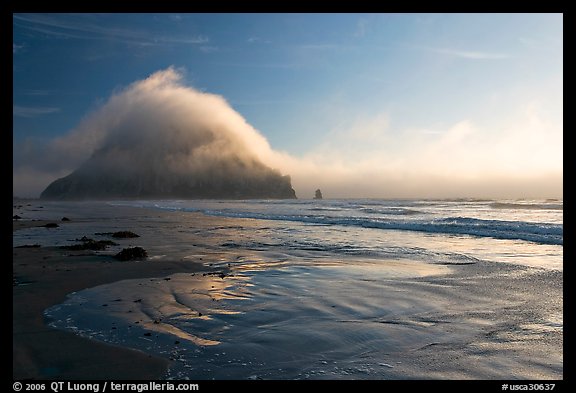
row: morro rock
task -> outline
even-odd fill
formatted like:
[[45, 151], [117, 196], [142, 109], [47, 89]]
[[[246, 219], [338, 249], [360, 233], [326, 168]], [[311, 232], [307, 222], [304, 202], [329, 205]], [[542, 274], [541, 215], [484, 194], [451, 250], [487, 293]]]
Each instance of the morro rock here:
[[[296, 198], [290, 178], [267, 166], [265, 157], [270, 157], [271, 150], [265, 138], [256, 130], [220, 96], [202, 92], [184, 85], [181, 80], [182, 75], [172, 68], [168, 68], [113, 94], [108, 102], [81, 122], [77, 129], [61, 144], [73, 150], [76, 146], [90, 158], [69, 175], [54, 181], [40, 194], [43, 199], [287, 199]], [[71, 157], [79, 156], [78, 152], [69, 151]]]
[[212, 158], [207, 166], [191, 173], [170, 168], [162, 159], [151, 157], [145, 165], [140, 159], [137, 166], [116, 158], [117, 151], [109, 152], [105, 149], [96, 152], [86, 163], [68, 176], [55, 180], [41, 194], [41, 199], [70, 200], [109, 199], [113, 198], [126, 199], [295, 199], [296, 195], [289, 176], [284, 176], [254, 159], [247, 161], [238, 157], [230, 157]]

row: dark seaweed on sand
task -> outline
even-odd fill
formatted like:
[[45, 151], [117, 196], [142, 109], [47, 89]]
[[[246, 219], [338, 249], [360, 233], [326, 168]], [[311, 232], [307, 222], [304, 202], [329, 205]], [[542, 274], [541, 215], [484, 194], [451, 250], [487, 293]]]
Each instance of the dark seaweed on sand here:
[[105, 250], [109, 246], [118, 245], [114, 242], [109, 240], [102, 240], [96, 241], [92, 239], [88, 238], [84, 236], [80, 239], [75, 239], [83, 242], [82, 243], [68, 246], [61, 246], [62, 249], [73, 250], [73, 251], [88, 250], [98, 251]]
[[130, 248], [126, 248], [117, 254], [116, 254], [115, 258], [121, 261], [139, 260], [144, 259], [147, 257], [147, 251], [140, 247], [132, 247]]
[[133, 238], [140, 237], [140, 236], [130, 231], [120, 231], [118, 232], [114, 232], [112, 235], [112, 237], [117, 238]]
[[23, 245], [14, 247], [15, 248], [39, 248], [42, 246], [38, 244], [27, 244]]
[[130, 231], [120, 231], [116, 232], [99, 232], [95, 233], [95, 235], [102, 236], [110, 236], [116, 238], [133, 238], [140, 237], [139, 235], [134, 233]]

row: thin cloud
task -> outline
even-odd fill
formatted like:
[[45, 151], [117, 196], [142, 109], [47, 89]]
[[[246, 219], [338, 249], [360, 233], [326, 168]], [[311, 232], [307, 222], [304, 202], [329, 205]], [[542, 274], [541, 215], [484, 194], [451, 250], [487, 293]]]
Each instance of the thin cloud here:
[[467, 59], [481, 60], [498, 59], [506, 59], [511, 57], [510, 55], [501, 53], [495, 53], [475, 51], [470, 51], [458, 50], [442, 48], [428, 48], [432, 51], [441, 54], [449, 55], [455, 57]]
[[247, 42], [250, 44], [270, 44], [271, 42], [270, 40], [264, 39], [260, 37], [255, 36], [247, 39]]
[[61, 108], [51, 107], [27, 107], [13, 105], [13, 116], [28, 118], [38, 117], [39, 116], [59, 112]]
[[240, 101], [232, 100], [229, 101], [231, 105], [236, 106], [258, 106], [279, 105], [292, 104], [301, 102], [302, 101], [292, 100], [285, 99], [287, 100], [279, 99], [275, 100], [271, 99], [264, 99], [260, 100], [244, 100]]
[[82, 39], [93, 40], [112, 40], [130, 44], [144, 45], [145, 46], [167, 44], [189, 44], [194, 45], [209, 43], [209, 38], [201, 35], [191, 36], [157, 35], [147, 31], [141, 30], [120, 28], [100, 25], [91, 22], [85, 18], [77, 18], [73, 20], [69, 18], [61, 17], [56, 17], [51, 15], [29, 14], [17, 14], [13, 16], [14, 18], [14, 23], [23, 28], [48, 35], [53, 37]]
[[18, 94], [28, 96], [45, 96], [52, 95], [54, 92], [50, 90], [34, 89], [25, 89], [15, 92]]
[[522, 46], [528, 49], [537, 50], [555, 50], [562, 47], [562, 40], [555, 37], [551, 37], [541, 36], [537, 38], [527, 37], [522, 37], [518, 38], [518, 40]]
[[304, 65], [293, 63], [257, 63], [233, 63], [229, 62], [225, 63], [221, 62], [210, 63], [215, 66], [230, 67], [254, 68], [268, 68], [277, 69], [275, 68], [284, 69], [293, 69], [300, 68]]
[[75, 96], [87, 94], [85, 92], [72, 90], [62, 89], [55, 90], [53, 89], [14, 89], [13, 94], [16, 96], [39, 97], [43, 97], [56, 95], [63, 96]]
[[343, 46], [336, 44], [306, 44], [298, 46], [302, 49], [311, 50], [329, 50], [333, 49], [342, 48]]
[[366, 35], [366, 31], [369, 23], [367, 19], [365, 18], [360, 18], [357, 22], [356, 29], [354, 33], [353, 32], [353, 36], [357, 38], [361, 38], [365, 36]]
[[19, 50], [23, 48], [23, 46], [22, 45], [18, 45], [14, 43], [13, 44], [13, 54], [16, 54]]
[[199, 47], [199, 50], [205, 53], [212, 53], [220, 51], [220, 48], [219, 48], [215, 46], [209, 46], [203, 45]]

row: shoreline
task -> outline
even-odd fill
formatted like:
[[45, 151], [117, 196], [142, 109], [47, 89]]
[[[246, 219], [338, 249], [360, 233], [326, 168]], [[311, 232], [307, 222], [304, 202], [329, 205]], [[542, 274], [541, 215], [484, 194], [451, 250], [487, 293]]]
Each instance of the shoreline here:
[[[16, 281], [13, 287], [13, 378], [18, 380], [29, 379], [159, 379], [165, 375], [171, 361], [136, 350], [103, 343], [50, 327], [46, 324], [43, 312], [48, 308], [64, 301], [67, 295], [73, 292], [125, 279], [159, 277], [181, 272], [201, 272], [211, 270], [200, 262], [180, 261], [164, 261], [158, 264], [139, 261], [120, 262], [108, 256], [86, 255], [86, 252], [71, 252], [55, 247], [40, 247], [36, 248], [13, 248], [13, 275]], [[42, 226], [51, 220], [13, 221], [13, 231], [26, 228]]]
[[[117, 211], [103, 210], [83, 216], [83, 210], [76, 210], [71, 222], [61, 222], [60, 236], [43, 238], [44, 230], [32, 231], [36, 237], [20, 237], [18, 244], [29, 239], [45, 240], [42, 247], [13, 248], [13, 271], [16, 280], [13, 289], [13, 378], [18, 379], [159, 379], [170, 377], [171, 359], [160, 355], [101, 342], [47, 326], [44, 310], [65, 301], [68, 295], [81, 290], [138, 278], [145, 287], [149, 277], [163, 283], [177, 284], [176, 273], [210, 273], [234, 271], [243, 268], [261, 270], [259, 284], [251, 292], [251, 298], [263, 300], [261, 308], [278, 299], [277, 307], [268, 308], [314, 323], [321, 312], [336, 324], [328, 325], [337, 341], [342, 331], [337, 327], [342, 321], [366, 329], [367, 337], [385, 332], [403, 345], [391, 342], [378, 349], [380, 358], [391, 370], [378, 374], [383, 379], [558, 379], [563, 377], [563, 357], [562, 346], [563, 272], [504, 263], [478, 260], [452, 264], [445, 260], [431, 260], [423, 265], [391, 261], [374, 271], [382, 276], [371, 275], [370, 268], [380, 266], [380, 257], [373, 266], [354, 257], [338, 260], [336, 256], [311, 253], [281, 254], [282, 250], [266, 247], [266, 259], [258, 259], [259, 254], [237, 246], [248, 232], [262, 230], [261, 236], [268, 236], [273, 226], [282, 227], [281, 223], [264, 223], [258, 220], [206, 216], [200, 213], [179, 213], [124, 207]], [[143, 236], [132, 241], [119, 241], [123, 247], [129, 244], [154, 247], [153, 257], [145, 261], [118, 262], [113, 257], [60, 249], [61, 242], [117, 228], [135, 231]], [[326, 287], [319, 297], [302, 298], [303, 308], [291, 308], [282, 304], [284, 299], [298, 298], [311, 284], [330, 277], [319, 275], [306, 276], [311, 269], [319, 269], [347, 282], [354, 282], [376, 291], [343, 297], [342, 288], [355, 291], [362, 288], [351, 286]], [[45, 218], [61, 217], [63, 207], [58, 206], [53, 215], [41, 215], [42, 220], [13, 221], [13, 229], [42, 226], [50, 221]], [[267, 312], [243, 315], [241, 322], [249, 335], [257, 333], [254, 329]], [[230, 340], [225, 351], [240, 350], [251, 343]], [[286, 293], [283, 278], [273, 276], [281, 270], [295, 291]], [[96, 309], [108, 313], [112, 307], [100, 308], [111, 299], [95, 302]], [[318, 338], [329, 338], [330, 331], [313, 329], [309, 332], [319, 334]], [[269, 343], [281, 343], [273, 333], [280, 325], [273, 325]], [[297, 341], [288, 343], [287, 349], [299, 350]], [[395, 353], [397, 363], [387, 361]], [[273, 359], [267, 354], [261, 359], [265, 362]], [[371, 293], [379, 293], [378, 297], [370, 301]], [[346, 332], [354, 338], [356, 328]], [[125, 293], [113, 297], [127, 299]], [[207, 371], [200, 376], [215, 375]], [[282, 380], [284, 374], [273, 374]], [[198, 364], [208, 359], [199, 357]], [[422, 310], [412, 310], [410, 304]]]

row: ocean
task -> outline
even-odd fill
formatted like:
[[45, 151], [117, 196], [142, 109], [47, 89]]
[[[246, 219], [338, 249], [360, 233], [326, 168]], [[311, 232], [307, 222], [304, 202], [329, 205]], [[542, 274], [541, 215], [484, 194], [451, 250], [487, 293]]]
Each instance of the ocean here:
[[[133, 206], [179, 212], [197, 212], [212, 216], [255, 219], [264, 222], [271, 220], [282, 222], [282, 228], [277, 232], [266, 234], [267, 242], [262, 247], [275, 247], [296, 252], [304, 250], [331, 253], [341, 256], [353, 255], [392, 258], [414, 258], [421, 260], [444, 258], [454, 261], [461, 259], [476, 258], [494, 261], [533, 265], [548, 268], [561, 269], [563, 250], [563, 200], [481, 200], [468, 199], [446, 200], [368, 200], [343, 200], [215, 201], [144, 201], [111, 203], [117, 206]], [[228, 247], [254, 248], [258, 245], [249, 242], [231, 243]]]
[[[186, 379], [411, 379], [562, 378], [563, 286], [563, 200], [420, 200], [318, 200], [186, 201], [43, 202], [46, 208], [38, 214], [71, 216], [72, 222], [48, 233], [45, 228], [32, 228], [14, 232], [14, 245], [30, 244], [55, 245], [71, 244], [79, 235], [129, 229], [142, 235], [131, 243], [147, 248], [150, 264], [175, 259], [205, 264], [207, 274], [178, 273], [163, 277], [119, 281], [70, 294], [66, 301], [45, 311], [49, 325], [95, 339], [167, 357], [175, 361], [165, 378]], [[102, 253], [118, 252], [113, 248]]]

